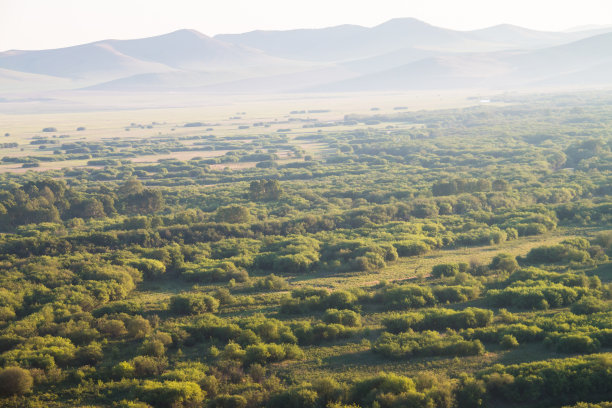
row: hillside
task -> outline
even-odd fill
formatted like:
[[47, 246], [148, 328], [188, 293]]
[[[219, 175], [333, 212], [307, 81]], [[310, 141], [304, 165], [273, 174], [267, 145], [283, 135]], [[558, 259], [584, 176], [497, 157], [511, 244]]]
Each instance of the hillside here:
[[[91, 86], [120, 79], [119, 83], [131, 83], [130, 78], [154, 78], [165, 74], [170, 88], [180, 87], [185, 75], [200, 76], [213, 72], [215, 80], [227, 78], [227, 72], [241, 71], [243, 76], [252, 74], [247, 70], [262, 67], [294, 66], [295, 63], [268, 56], [257, 50], [216, 40], [192, 30], [181, 30], [168, 34], [149, 38], [133, 40], [108, 40], [60, 49], [36, 51], [8, 51], [0, 54], [0, 67], [13, 71], [71, 79], [76, 86], [86, 84]], [[170, 79], [176, 78], [176, 84]]]
[[403, 89], [487, 88], [500, 89], [511, 87], [525, 87], [537, 84], [553, 84], [559, 86], [588, 85], [612, 85], [612, 71], [607, 71], [606, 67], [612, 63], [612, 33], [592, 37], [568, 44], [531, 51], [514, 51], [487, 53], [466, 53], [441, 55], [425, 58], [406, 64], [379, 72], [371, 73], [354, 78], [326, 84], [309, 89], [313, 92], [325, 89], [332, 91], [362, 91]]
[[[509, 25], [501, 25], [473, 31], [458, 31], [437, 27], [412, 18], [392, 19], [373, 28], [345, 25], [320, 29], [306, 29], [283, 31], [255, 31], [247, 33], [218, 35], [212, 38], [193, 30], [181, 30], [149, 38], [129, 40], [107, 40], [59, 49], [35, 51], [9, 51], [0, 53], [0, 67], [9, 77], [0, 80], [0, 90], [16, 95], [52, 91], [91, 89], [118, 92], [136, 92], [145, 91], [238, 93], [260, 92], [395, 90], [461, 88], [482, 87], [496, 89], [536, 86], [547, 83], [563, 86], [611, 84], [605, 70], [611, 47], [610, 34], [601, 34], [603, 29], [569, 32], [542, 32]], [[589, 72], [598, 71], [582, 79], [579, 72]]]

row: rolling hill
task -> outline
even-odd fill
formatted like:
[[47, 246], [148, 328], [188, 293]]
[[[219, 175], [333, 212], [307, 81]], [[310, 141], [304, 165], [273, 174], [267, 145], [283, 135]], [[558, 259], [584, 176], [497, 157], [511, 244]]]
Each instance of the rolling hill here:
[[165, 35], [135, 40], [107, 40], [76, 46], [58, 49], [35, 51], [8, 51], [0, 54], [0, 68], [18, 72], [70, 79], [75, 86], [91, 86], [109, 81], [144, 75], [151, 77], [163, 74], [180, 79], [181, 75], [187, 71], [230, 71], [234, 69], [244, 70], [251, 67], [291, 64], [277, 58], [268, 56], [261, 51], [223, 42], [206, 36], [193, 30], [180, 30]]
[[551, 84], [562, 86], [612, 84], [612, 75], [608, 74], [612, 56], [612, 34], [605, 28], [567, 32], [543, 32], [510, 25], [501, 25], [473, 31], [458, 31], [437, 27], [415, 19], [395, 19], [371, 28], [347, 25], [326, 28], [282, 31], [254, 31], [249, 33], [218, 35], [212, 38], [193, 30], [183, 30], [148, 38], [129, 40], [107, 40], [59, 49], [32, 51], [13, 50], [0, 53], [0, 91], [14, 93], [86, 89], [90, 90], [131, 92], [150, 91], [197, 92], [263, 92], [393, 90], [491, 87], [496, 89]]
[[464, 88], [480, 87], [501, 89], [511, 87], [524, 87], [538, 85], [574, 86], [581, 85], [612, 85], [612, 59], [612, 33], [607, 33], [563, 45], [530, 51], [504, 51], [488, 53], [466, 53], [431, 56], [393, 68], [311, 88], [310, 91], [357, 91], [390, 90]]

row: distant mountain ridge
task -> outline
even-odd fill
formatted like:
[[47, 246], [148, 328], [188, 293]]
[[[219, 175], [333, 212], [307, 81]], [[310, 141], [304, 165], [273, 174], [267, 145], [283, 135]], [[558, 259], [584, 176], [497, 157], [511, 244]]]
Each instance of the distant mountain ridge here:
[[17, 71], [68, 78], [83, 78], [89, 75], [100, 73], [108, 75], [165, 72], [169, 72], [179, 69], [189, 69], [193, 70], [217, 68], [229, 65], [249, 65], [268, 62], [274, 58], [266, 55], [259, 50], [249, 49], [243, 46], [222, 42], [206, 36], [194, 30], [181, 30], [150, 38], [131, 40], [107, 40], [65, 48], [37, 51], [10, 51], [0, 54], [0, 67]]
[[394, 90], [493, 87], [510, 88], [543, 85], [563, 85], [572, 86], [593, 84], [612, 85], [612, 33], [607, 33], [581, 40], [568, 44], [530, 51], [503, 51], [487, 53], [463, 53], [433, 56], [386, 70], [332, 83], [324, 84], [310, 91], [351, 91]]
[[471, 52], [546, 47], [574, 41], [600, 33], [599, 30], [578, 32], [547, 32], [531, 30], [511, 25], [500, 25], [474, 31], [459, 31], [437, 27], [413, 18], [396, 18], [371, 28], [347, 25], [318, 29], [311, 29], [280, 31], [256, 31], [240, 34], [230, 34], [216, 35], [215, 39], [256, 48], [269, 54], [284, 57], [330, 61], [344, 61], [348, 58], [353, 59], [365, 58], [405, 48], [414, 48], [432, 50]]
[[474, 31], [458, 31], [437, 27], [412, 18], [392, 19], [372, 28], [353, 25], [344, 25], [319, 29], [303, 29], [283, 31], [256, 31], [240, 34], [226, 34], [210, 37], [193, 30], [181, 30], [149, 38], [129, 40], [106, 40], [65, 48], [35, 51], [9, 51], [0, 53], [0, 92], [25, 92], [88, 89], [133, 92], [137, 91], [224, 92], [321, 92], [338, 91], [431, 89], [484, 87], [501, 88], [541, 84], [568, 85], [612, 84], [612, 33], [612, 27], [581, 31], [559, 32], [543, 32], [510, 25], [500, 25]]

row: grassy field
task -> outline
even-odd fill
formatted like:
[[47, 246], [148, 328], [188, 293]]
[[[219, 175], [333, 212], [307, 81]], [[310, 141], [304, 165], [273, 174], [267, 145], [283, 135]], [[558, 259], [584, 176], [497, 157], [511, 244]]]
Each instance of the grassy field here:
[[[126, 102], [126, 109], [96, 110], [96, 105], [91, 105], [83, 112], [62, 112], [61, 106], [58, 112], [11, 114], [11, 103], [4, 103], [0, 112], [0, 143], [19, 143], [18, 148], [0, 148], [0, 157], [53, 156], [54, 145], [49, 145], [43, 150], [29, 143], [43, 136], [59, 143], [90, 142], [117, 139], [124, 141], [154, 140], [158, 138], [195, 136], [210, 132], [218, 137], [229, 139], [248, 136], [256, 138], [263, 132], [270, 133], [281, 131], [289, 136], [290, 144], [301, 147], [309, 154], [316, 156], [322, 146], [294, 139], [296, 135], [316, 134], [318, 129], [303, 129], [304, 120], [316, 120], [322, 123], [342, 120], [345, 114], [352, 113], [370, 114], [375, 107], [380, 114], [411, 110], [454, 108], [479, 105], [479, 98], [464, 92], [449, 92], [443, 93], [422, 92], [406, 94], [365, 94], [356, 96], [334, 95], [305, 97], [301, 95], [272, 95], [259, 98], [251, 96], [239, 96], [228, 101], [227, 97], [204, 100], [193, 97], [195, 106], [184, 106], [187, 102], [167, 97], [170, 103], [175, 103], [175, 107], [162, 109], [119, 96], [117, 100]], [[189, 160], [195, 157], [218, 157], [228, 152], [223, 150], [215, 151], [196, 150], [187, 152], [130, 157], [133, 163], [154, 162], [165, 159]], [[24, 169], [18, 164], [0, 164], [0, 172], [46, 171], [55, 169], [84, 167], [87, 161], [68, 160], [60, 162], [41, 161], [39, 167]], [[325, 132], [339, 132], [365, 128], [383, 129], [387, 124], [335, 127], [321, 129]], [[253, 167], [254, 162], [214, 166], [219, 169], [227, 167], [233, 169]], [[88, 98], [84, 96], [73, 96], [72, 102], [87, 105]], [[190, 122], [202, 122], [207, 126], [188, 128], [183, 125]], [[105, 101], [112, 97], [105, 94], [89, 96]], [[266, 128], [253, 127], [255, 123], [268, 123]], [[46, 127], [57, 128], [55, 132], [41, 132]], [[142, 95], [145, 100], [154, 101], [153, 95]], [[309, 109], [322, 110], [326, 112], [308, 113]], [[13, 106], [13, 112], [19, 112], [18, 104]], [[85, 127], [83, 131], [76, 131], [77, 127]], [[402, 129], [413, 125], [401, 124]]]
[[523, 255], [536, 246], [555, 244], [567, 238], [561, 230], [546, 236], [527, 237], [512, 241], [507, 241], [499, 245], [479, 247], [471, 247], [443, 250], [437, 250], [423, 256], [402, 258], [382, 269], [373, 273], [343, 274], [332, 275], [326, 274], [315, 274], [301, 275], [291, 281], [297, 284], [304, 284], [332, 288], [348, 288], [358, 286], [373, 286], [383, 281], [391, 282], [409, 280], [428, 276], [434, 265], [445, 263], [468, 263], [475, 261], [481, 264], [488, 264], [494, 256], [501, 252], [507, 253], [514, 256]]
[[[532, 95], [524, 105], [520, 95], [499, 95], [500, 102], [480, 103], [484, 96], [458, 92], [422, 94], [295, 95], [177, 98], [173, 95], [120, 97], [111, 111], [112, 96], [85, 92], [50, 104], [44, 112], [34, 113], [22, 106], [0, 114], [0, 344], [0, 367], [16, 366], [33, 384], [20, 396], [0, 398], [0, 406], [227, 407], [326, 407], [330, 392], [343, 407], [392, 408], [411, 406], [410, 398], [419, 398], [419, 407], [462, 408], [483, 407], [459, 401], [462, 393], [474, 391], [495, 406], [563, 406], [579, 400], [565, 394], [553, 395], [546, 376], [570, 377], [581, 363], [592, 378], [608, 375], [599, 371], [611, 349], [612, 253], [610, 174], [612, 115], [605, 94], [586, 102], [584, 95]], [[516, 363], [527, 373], [501, 374]], [[374, 386], [363, 399], [356, 388]], [[399, 385], [388, 393], [377, 382]], [[523, 397], [524, 382], [531, 382], [532, 392]], [[585, 381], [573, 379], [573, 384], [587, 390]], [[534, 371], [529, 362], [548, 367]], [[68, 112], [82, 102], [80, 113]]]

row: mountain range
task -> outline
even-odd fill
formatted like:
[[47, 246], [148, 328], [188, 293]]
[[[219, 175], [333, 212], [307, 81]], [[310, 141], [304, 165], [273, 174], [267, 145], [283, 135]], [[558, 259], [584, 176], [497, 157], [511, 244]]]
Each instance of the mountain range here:
[[65, 90], [87, 90], [133, 92], [154, 91], [228, 93], [327, 92], [380, 91], [421, 89], [476, 88], [501, 89], [538, 86], [612, 86], [612, 26], [559, 32], [536, 31], [510, 25], [501, 25], [473, 31], [459, 31], [436, 27], [415, 19], [407, 18], [392, 20], [371, 28], [353, 25], [344, 25], [320, 29], [305, 29], [282, 31], [256, 31], [240, 34], [226, 34], [210, 37], [193, 30], [181, 30], [154, 37], [131, 40], [106, 40], [65, 48], [35, 51], [12, 50], [0, 53], [0, 93], [13, 94]]

